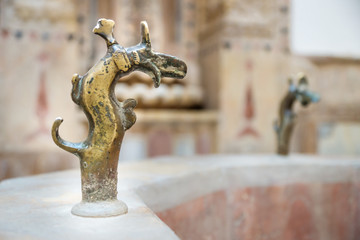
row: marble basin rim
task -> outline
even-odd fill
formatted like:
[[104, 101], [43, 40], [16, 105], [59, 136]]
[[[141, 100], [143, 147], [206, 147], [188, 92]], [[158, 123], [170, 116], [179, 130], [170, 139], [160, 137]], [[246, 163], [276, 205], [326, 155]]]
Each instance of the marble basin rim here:
[[81, 238], [94, 239], [113, 237], [120, 239], [179, 239], [172, 229], [157, 217], [156, 213], [165, 211], [181, 204], [221, 190], [241, 188], [291, 184], [296, 183], [327, 183], [360, 182], [360, 159], [348, 157], [324, 157], [296, 154], [285, 157], [274, 155], [205, 155], [190, 157], [162, 157], [150, 159], [145, 161], [120, 163], [119, 168], [118, 198], [126, 203], [129, 208], [129, 213], [123, 216], [104, 218], [84, 218], [72, 215], [70, 211], [73, 205], [81, 201], [80, 170], [78, 169], [0, 181], [0, 239], [77, 239]]

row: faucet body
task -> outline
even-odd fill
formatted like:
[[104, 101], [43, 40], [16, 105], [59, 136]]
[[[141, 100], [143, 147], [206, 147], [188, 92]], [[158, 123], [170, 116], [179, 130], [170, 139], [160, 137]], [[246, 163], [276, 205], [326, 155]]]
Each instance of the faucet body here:
[[294, 103], [298, 100], [302, 106], [306, 107], [312, 102], [318, 102], [320, 99], [319, 95], [315, 93], [308, 90], [308, 82], [306, 76], [299, 72], [298, 79], [298, 85], [297, 87], [290, 78], [289, 82], [289, 89], [287, 93], [280, 103], [279, 117], [274, 126], [275, 131], [277, 135], [277, 153], [281, 155], [288, 155], [289, 151], [289, 146], [291, 137], [296, 121], [296, 115], [293, 110]]
[[187, 68], [185, 63], [180, 59], [164, 54], [152, 52], [148, 28], [146, 22], [141, 22], [141, 42], [136, 46], [125, 48], [119, 45], [113, 35], [114, 21], [105, 19], [100, 19], [93, 31], [104, 39], [107, 45], [107, 53], [84, 75], [75, 74], [72, 79], [72, 90], [71, 94], [72, 100], [84, 111], [89, 123], [89, 132], [87, 137], [83, 142], [73, 143], [63, 140], [59, 134], [59, 127], [63, 120], [59, 117], [55, 121], [52, 128], [52, 136], [55, 143], [61, 148], [78, 156], [80, 160], [82, 191], [82, 202], [92, 203], [117, 200], [117, 177], [118, 159], [123, 138], [125, 133], [136, 121], [136, 116], [133, 110], [137, 104], [135, 99], [128, 99], [122, 102], [117, 101], [114, 91], [115, 85], [119, 79], [133, 71], [143, 71], [152, 77], [155, 87], [159, 87], [162, 77], [183, 78], [186, 74]]

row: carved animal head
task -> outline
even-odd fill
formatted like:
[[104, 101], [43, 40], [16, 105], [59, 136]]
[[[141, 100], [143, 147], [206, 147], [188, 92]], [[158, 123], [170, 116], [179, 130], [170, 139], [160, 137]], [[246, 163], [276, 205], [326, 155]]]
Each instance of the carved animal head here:
[[[146, 21], [141, 21], [141, 41], [138, 45], [131, 47], [125, 49], [128, 56], [131, 62], [131, 68], [127, 72], [136, 70], [141, 71], [149, 75], [153, 80], [155, 87], [159, 87], [162, 77], [169, 77], [174, 78], [181, 79], [185, 77], [187, 71], [187, 67], [184, 61], [172, 56], [165, 54], [155, 52], [152, 50], [148, 26]], [[115, 24], [113, 20], [105, 19], [103, 18], [98, 20], [97, 24], [94, 28], [92, 32], [102, 37], [106, 41], [108, 48], [112, 45], [117, 43], [113, 35], [113, 29]]]
[[159, 87], [162, 77], [169, 77], [174, 78], [181, 79], [185, 77], [187, 71], [187, 67], [184, 61], [172, 56], [160, 53], [157, 53], [152, 50], [148, 26], [145, 20], [141, 24], [141, 42], [137, 45], [133, 47], [126, 48], [126, 50], [130, 56], [131, 60], [135, 64], [135, 68], [149, 75], [153, 80], [155, 87]]
[[308, 90], [308, 82], [307, 78], [303, 73], [299, 73], [297, 79], [298, 77], [298, 86], [296, 87], [294, 83], [290, 79], [290, 92], [294, 92], [297, 100], [304, 106], [306, 106], [310, 103], [313, 102], [317, 102], [320, 100], [320, 96], [316, 93]]

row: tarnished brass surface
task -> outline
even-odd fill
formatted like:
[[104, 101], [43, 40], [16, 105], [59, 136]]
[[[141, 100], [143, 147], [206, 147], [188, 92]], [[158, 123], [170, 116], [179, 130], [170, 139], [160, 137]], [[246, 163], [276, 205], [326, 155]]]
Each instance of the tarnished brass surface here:
[[306, 106], [312, 102], [318, 102], [320, 99], [319, 95], [315, 93], [308, 90], [308, 84], [307, 77], [303, 73], [299, 73], [297, 79], [298, 77], [298, 87], [293, 83], [292, 79], [289, 79], [289, 88], [288, 92], [280, 103], [279, 118], [275, 125], [275, 129], [277, 136], [277, 153], [283, 155], [287, 155], [289, 151], [289, 145], [292, 132], [294, 125], [295, 125], [296, 115], [293, 111], [293, 105], [297, 99], [302, 105], [302, 106]]
[[136, 117], [133, 110], [137, 103], [134, 99], [128, 99], [123, 102], [118, 101], [114, 93], [114, 88], [119, 78], [135, 70], [144, 72], [151, 76], [155, 87], [159, 87], [162, 77], [182, 78], [186, 75], [187, 67], [183, 61], [175, 57], [152, 51], [148, 27], [145, 21], [141, 22], [141, 41], [138, 45], [126, 48], [119, 45], [113, 35], [114, 21], [106, 19], [99, 19], [93, 31], [104, 39], [107, 45], [107, 51], [104, 57], [99, 61], [84, 75], [74, 74], [72, 81], [73, 85], [71, 95], [73, 101], [82, 108], [89, 122], [89, 134], [85, 141], [78, 143], [73, 143], [63, 140], [59, 135], [59, 127], [63, 120], [59, 117], [55, 121], [52, 128], [52, 136], [55, 143], [61, 148], [79, 157], [81, 170], [82, 192], [82, 202], [90, 202], [109, 201], [117, 199], [117, 172], [119, 152], [125, 131], [135, 123]]

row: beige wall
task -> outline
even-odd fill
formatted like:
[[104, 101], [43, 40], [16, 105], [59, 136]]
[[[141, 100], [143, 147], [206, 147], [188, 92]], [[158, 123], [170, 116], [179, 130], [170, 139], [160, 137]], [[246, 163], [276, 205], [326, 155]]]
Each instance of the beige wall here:
[[[55, 117], [61, 116], [65, 120], [60, 130], [64, 139], [75, 142], [83, 140], [87, 135], [86, 119], [70, 98], [71, 78], [74, 73], [84, 74], [105, 52], [103, 40], [90, 32], [99, 17], [113, 18], [116, 22], [115, 35], [120, 44], [126, 47], [139, 43], [139, 21], [148, 20], [153, 47], [157, 51], [175, 55], [185, 60], [188, 66], [188, 77], [179, 83], [166, 79], [160, 89], [154, 89], [149, 78], [140, 74], [134, 75], [117, 86], [116, 92], [119, 99], [134, 97], [139, 101], [138, 109], [147, 108], [147, 114], [139, 113], [139, 124], [127, 133], [129, 141], [127, 152], [146, 149], [145, 153], [137, 156], [148, 156], [150, 141], [162, 127], [173, 140], [168, 148], [151, 154], [178, 154], [183, 148], [186, 153], [230, 152], [271, 153], [275, 151], [275, 134], [272, 126], [277, 116], [279, 102], [287, 90], [287, 78], [304, 71], [308, 76], [310, 89], [321, 94], [321, 102], [305, 109], [297, 105], [298, 119], [291, 144], [291, 151], [306, 153], [316, 153], [327, 154], [325, 146], [319, 144], [338, 141], [345, 131], [356, 130], [360, 123], [359, 105], [360, 101], [360, 61], [356, 59], [299, 56], [292, 53], [289, 45], [291, 38], [291, 2], [286, 0], [254, 1], [217, 0], [213, 1], [178, 0], [126, 1], [30, 0], [0, 0], [0, 19], [0, 123], [0, 178], [43, 172], [77, 166], [77, 158], [56, 147], [50, 136], [50, 128]], [[352, 146], [360, 140], [354, 136], [346, 140]], [[197, 150], [198, 138], [204, 145], [205, 152]], [[193, 119], [189, 122], [168, 115], [183, 116]], [[345, 147], [337, 154], [348, 154]], [[154, 108], [163, 110], [153, 112]], [[186, 142], [186, 147], [179, 146]]]

